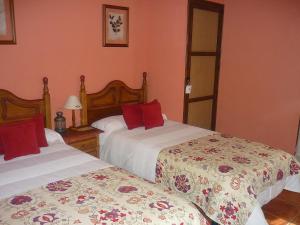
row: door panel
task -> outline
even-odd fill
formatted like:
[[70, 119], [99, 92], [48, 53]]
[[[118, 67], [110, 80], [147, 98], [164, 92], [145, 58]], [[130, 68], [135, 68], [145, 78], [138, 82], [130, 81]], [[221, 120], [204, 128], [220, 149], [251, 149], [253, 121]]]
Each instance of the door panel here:
[[214, 93], [215, 68], [216, 58], [215, 56], [191, 56], [190, 82], [192, 86], [192, 91], [188, 98], [191, 98], [213, 95]]
[[202, 127], [200, 128], [210, 129], [211, 127], [211, 123], [212, 115], [211, 117], [212, 112], [213, 100], [205, 100], [207, 101], [203, 101], [193, 102], [189, 104], [189, 111], [188, 124], [195, 126]]
[[202, 9], [194, 8], [193, 11], [192, 44], [192, 51], [216, 51], [217, 45], [218, 30], [218, 26], [219, 14], [216, 12], [204, 10]]
[[224, 5], [207, 1], [197, 0], [189, 0], [188, 35], [186, 74], [186, 86], [191, 84], [192, 88], [190, 93], [190, 87], [186, 88], [187, 92], [184, 98], [184, 122], [193, 125], [214, 130], [215, 128], [217, 104], [218, 86], [220, 63], [221, 49], [222, 29]]

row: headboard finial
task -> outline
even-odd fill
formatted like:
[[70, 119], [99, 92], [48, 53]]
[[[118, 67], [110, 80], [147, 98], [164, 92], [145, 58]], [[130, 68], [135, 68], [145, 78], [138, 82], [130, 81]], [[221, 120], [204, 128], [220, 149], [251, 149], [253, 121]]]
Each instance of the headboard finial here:
[[43, 77], [43, 79], [44, 89], [43, 87], [44, 94], [47, 93], [49, 93], [48, 84], [48, 78], [47, 77]]
[[147, 76], [147, 72], [143, 72], [143, 83], [146, 82]]
[[80, 110], [81, 122], [82, 127], [83, 125], [87, 125], [87, 96], [85, 88], [85, 77], [86, 76], [82, 75], [80, 77], [81, 86], [80, 84], [80, 100], [82, 105], [82, 109]]
[[50, 96], [48, 86], [48, 79], [47, 77], [43, 77], [43, 85], [44, 83], [43, 92], [44, 108], [45, 119], [45, 123], [46, 127], [51, 129], [51, 113]]
[[82, 75], [80, 77], [81, 84], [80, 88], [82, 89], [80, 90], [85, 90], [85, 77], [86, 76]]

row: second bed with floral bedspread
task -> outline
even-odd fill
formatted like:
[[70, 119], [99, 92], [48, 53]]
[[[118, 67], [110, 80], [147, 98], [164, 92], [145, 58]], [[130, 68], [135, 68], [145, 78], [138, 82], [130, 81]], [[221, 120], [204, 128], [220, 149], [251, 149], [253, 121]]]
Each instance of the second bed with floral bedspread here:
[[300, 167], [293, 156], [283, 151], [275, 149], [265, 145], [238, 138], [222, 135], [217, 133], [215, 134], [185, 142], [184, 143], [163, 149], [159, 154], [156, 167], [156, 181], [169, 188], [175, 190], [183, 196], [196, 204], [211, 218], [221, 224], [245, 224], [257, 203], [257, 195], [276, 182], [284, 179], [288, 176], [293, 175], [299, 176]]
[[52, 225], [87, 224], [98, 224], [102, 225], [111, 224], [126, 224], [130, 225], [135, 224], [192, 224], [203, 225], [207, 223], [204, 218], [191, 203], [183, 201], [170, 192], [167, 193], [151, 184], [124, 171], [115, 167], [108, 168], [84, 174], [83, 175], [50, 183], [39, 188], [35, 189], [4, 199], [0, 200], [0, 224], [7, 225], [34, 224], [41, 225], [54, 224]]

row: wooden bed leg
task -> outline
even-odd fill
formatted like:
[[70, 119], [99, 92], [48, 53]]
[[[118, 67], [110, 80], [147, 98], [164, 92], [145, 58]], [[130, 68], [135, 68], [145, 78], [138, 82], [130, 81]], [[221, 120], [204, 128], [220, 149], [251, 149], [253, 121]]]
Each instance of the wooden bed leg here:
[[51, 117], [51, 113], [50, 96], [48, 86], [48, 79], [49, 78], [45, 77], [43, 79], [44, 88], [43, 86], [43, 97], [44, 101], [45, 119], [45, 127], [52, 129]]
[[82, 75], [80, 77], [81, 84], [80, 89], [80, 100], [82, 105], [82, 109], [80, 110], [81, 126], [83, 126], [87, 125], [87, 99], [85, 85], [85, 77], [86, 76]]

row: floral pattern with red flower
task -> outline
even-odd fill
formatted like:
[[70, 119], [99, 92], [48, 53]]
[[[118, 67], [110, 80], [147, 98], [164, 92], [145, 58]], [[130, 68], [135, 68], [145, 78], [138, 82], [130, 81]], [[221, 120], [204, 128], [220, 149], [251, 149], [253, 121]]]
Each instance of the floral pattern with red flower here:
[[118, 189], [119, 192], [124, 193], [128, 193], [139, 190], [135, 187], [131, 186], [120, 186]]
[[292, 160], [290, 166], [290, 175], [292, 175], [299, 174], [300, 166], [295, 160]]
[[284, 176], [284, 174], [282, 170], [280, 168], [277, 173], [277, 181], [282, 180]]
[[36, 216], [38, 217], [33, 218], [33, 222], [38, 223], [41, 225], [48, 224], [53, 224], [54, 221], [59, 219], [60, 218], [56, 217], [54, 213], [47, 213], [40, 216]]
[[148, 206], [150, 206], [150, 208], [155, 208], [159, 210], [160, 211], [167, 210], [175, 206], [171, 205], [170, 204], [170, 203], [166, 201], [158, 201], [154, 203], [152, 203]]
[[49, 191], [58, 192], [63, 192], [67, 190], [71, 187], [72, 187], [72, 183], [70, 181], [66, 181], [60, 180], [59, 181], [53, 182], [48, 184], [46, 187]]
[[[220, 208], [223, 213], [222, 215], [224, 220], [226, 221], [229, 220], [233, 221], [237, 220], [237, 216], [236, 215], [239, 210], [240, 209], [231, 202], [229, 202], [225, 205], [221, 205]], [[222, 218], [219, 219], [222, 220]], [[230, 224], [232, 223], [227, 223]]]
[[126, 213], [121, 213], [119, 209], [113, 209], [110, 211], [105, 210], [101, 210], [98, 212], [102, 215], [100, 217], [100, 221], [110, 221], [116, 223], [114, 222], [119, 222], [121, 218], [126, 216]]
[[186, 193], [190, 190], [191, 186], [189, 183], [189, 180], [186, 175], [177, 175], [179, 176], [174, 176], [174, 180], [175, 180], [174, 182], [175, 186], [177, 189], [178, 190], [184, 193]]
[[103, 175], [96, 175], [92, 177], [96, 180], [101, 180], [108, 179], [108, 177]]
[[193, 160], [198, 161], [202, 161], [206, 158], [202, 157], [194, 157]]
[[232, 169], [233, 171], [233, 167], [226, 165], [220, 165], [219, 168], [218, 168], [221, 173], [227, 173], [231, 171]]
[[163, 164], [159, 161], [157, 161], [156, 164], [156, 177], [160, 177], [161, 179], [162, 175], [162, 165], [160, 164]]
[[19, 195], [21, 196], [16, 196], [11, 199], [10, 203], [14, 205], [19, 205], [23, 204], [27, 202], [31, 202], [32, 200], [33, 199], [29, 196], [23, 195]]

